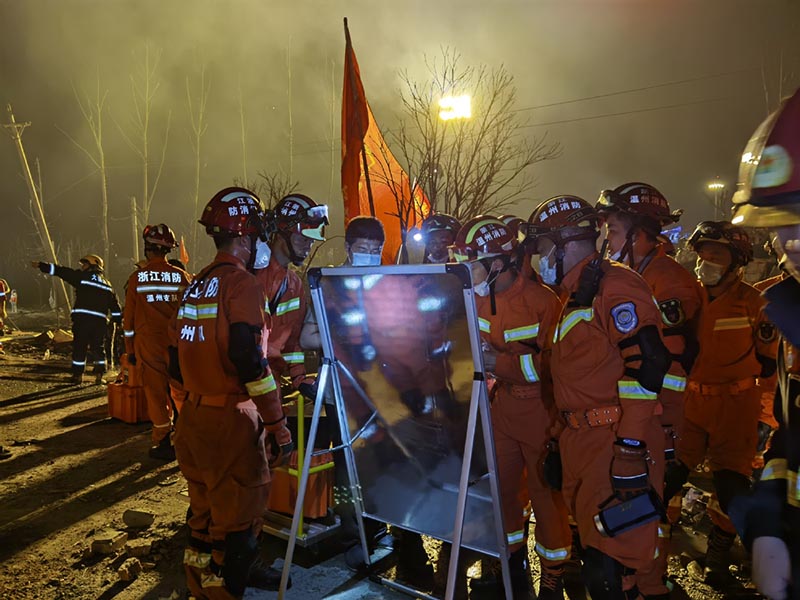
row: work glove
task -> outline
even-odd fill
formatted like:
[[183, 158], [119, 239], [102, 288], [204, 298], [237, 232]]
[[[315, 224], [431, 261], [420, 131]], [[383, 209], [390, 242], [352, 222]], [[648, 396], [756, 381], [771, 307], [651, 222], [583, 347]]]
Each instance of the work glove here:
[[135, 354], [131, 353], [127, 355], [127, 359], [128, 363], [132, 366], [136, 366], [137, 363]]
[[762, 453], [766, 451], [769, 442], [774, 432], [773, 428], [769, 424], [759, 421], [758, 424], [758, 438], [757, 453]]
[[35, 261], [31, 263], [31, 264], [33, 268], [38, 268], [42, 273], [49, 274], [50, 270], [50, 268], [49, 264], [43, 262]]
[[306, 377], [297, 385], [296, 389], [301, 393], [301, 395], [310, 400], [315, 400], [316, 398], [318, 387], [316, 378], [312, 377]]
[[543, 472], [545, 483], [553, 490], [558, 491], [562, 490], [563, 472], [561, 459], [558, 442], [554, 437], [548, 443], [546, 447], [547, 451], [543, 463]]
[[645, 442], [628, 438], [618, 438], [613, 447], [613, 457], [611, 465], [611, 484], [615, 495], [624, 500], [640, 494], [650, 489], [650, 485], [647, 464], [647, 450]]
[[664, 425], [663, 428], [665, 439], [665, 467], [677, 466], [677, 462], [675, 446], [675, 440], [677, 437], [674, 429], [672, 425]]
[[497, 362], [497, 351], [488, 343], [482, 340], [482, 350], [485, 373], [494, 373]]
[[788, 588], [791, 583], [791, 559], [787, 545], [781, 538], [769, 536], [756, 537], [752, 545], [752, 580], [756, 584], [758, 591], [770, 600], [784, 600], [788, 598]]
[[266, 448], [269, 466], [272, 469], [285, 465], [289, 460], [291, 454], [294, 449], [291, 433], [287, 427], [285, 419], [282, 419], [278, 424], [270, 426], [266, 426], [267, 431], [266, 442]]

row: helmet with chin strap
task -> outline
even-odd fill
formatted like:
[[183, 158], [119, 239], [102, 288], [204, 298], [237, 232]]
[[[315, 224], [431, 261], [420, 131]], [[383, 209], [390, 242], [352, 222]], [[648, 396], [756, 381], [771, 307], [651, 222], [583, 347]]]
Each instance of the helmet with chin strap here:
[[541, 238], [549, 239], [555, 246], [556, 268], [556, 282], [560, 283], [564, 277], [563, 264], [566, 243], [585, 240], [594, 242], [599, 235], [599, 224], [600, 218], [596, 210], [586, 201], [576, 196], [564, 195], [551, 198], [541, 203], [533, 212], [527, 222], [520, 225], [520, 231], [524, 233], [525, 244], [534, 244]]

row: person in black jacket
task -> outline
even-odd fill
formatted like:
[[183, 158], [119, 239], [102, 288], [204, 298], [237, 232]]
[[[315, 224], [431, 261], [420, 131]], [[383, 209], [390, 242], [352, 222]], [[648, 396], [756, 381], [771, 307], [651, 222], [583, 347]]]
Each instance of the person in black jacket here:
[[49, 275], [59, 277], [75, 288], [75, 302], [71, 313], [73, 330], [72, 383], [80, 385], [87, 362], [87, 351], [94, 363], [95, 383], [101, 383], [106, 370], [106, 362], [104, 341], [107, 333], [108, 313], [115, 324], [121, 324], [122, 313], [117, 296], [111, 284], [103, 274], [104, 264], [102, 258], [96, 255], [90, 254], [80, 259], [81, 268], [77, 270], [62, 266], [43, 262], [33, 262], [32, 266]]

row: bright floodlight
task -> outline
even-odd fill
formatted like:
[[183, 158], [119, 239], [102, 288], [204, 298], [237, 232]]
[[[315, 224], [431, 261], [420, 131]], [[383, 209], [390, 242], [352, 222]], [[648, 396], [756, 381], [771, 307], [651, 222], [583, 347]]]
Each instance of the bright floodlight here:
[[469, 95], [462, 95], [460, 96], [452, 96], [444, 97], [439, 100], [439, 105], [441, 109], [438, 116], [443, 120], [447, 120], [471, 117], [471, 100]]
[[721, 182], [717, 181], [710, 183], [706, 187], [710, 190], [720, 190], [724, 188], [725, 184]]
[[422, 234], [418, 232], [413, 235], [413, 240], [418, 242], [422, 240], [423, 238]]

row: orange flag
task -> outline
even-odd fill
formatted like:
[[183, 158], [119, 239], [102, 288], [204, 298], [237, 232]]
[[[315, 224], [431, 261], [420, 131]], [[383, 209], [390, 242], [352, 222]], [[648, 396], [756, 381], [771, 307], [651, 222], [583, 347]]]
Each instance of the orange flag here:
[[184, 238], [185, 237], [181, 236], [180, 241], [179, 247], [180, 259], [183, 264], [188, 267], [189, 261], [189, 255], [185, 245]]
[[342, 106], [342, 155], [341, 178], [344, 207], [345, 225], [355, 216], [364, 215], [374, 216], [383, 223], [386, 234], [386, 241], [383, 252], [383, 264], [394, 264], [404, 239], [403, 222], [407, 230], [421, 222], [430, 212], [430, 204], [421, 189], [411, 183], [408, 176], [392, 154], [376, 123], [365, 96], [359, 68], [345, 18], [344, 22], [346, 42]]

